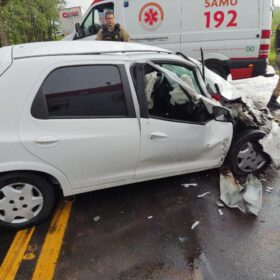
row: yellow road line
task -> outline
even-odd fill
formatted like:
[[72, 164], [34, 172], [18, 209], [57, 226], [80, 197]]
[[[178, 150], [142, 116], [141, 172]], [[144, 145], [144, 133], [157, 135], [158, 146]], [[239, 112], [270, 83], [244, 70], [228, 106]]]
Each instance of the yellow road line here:
[[25, 252], [32, 236], [34, 232], [35, 228], [34, 227], [32, 228], [20, 231], [16, 234], [10, 247], [0, 268], [0, 279], [5, 279], [10, 280], [14, 279], [20, 266], [22, 260]]
[[38, 279], [51, 280], [53, 277], [56, 265], [59, 255], [65, 232], [69, 218], [72, 206], [72, 201], [66, 201], [58, 208], [53, 218], [42, 248], [41, 252], [34, 271], [32, 278], [38, 280]]

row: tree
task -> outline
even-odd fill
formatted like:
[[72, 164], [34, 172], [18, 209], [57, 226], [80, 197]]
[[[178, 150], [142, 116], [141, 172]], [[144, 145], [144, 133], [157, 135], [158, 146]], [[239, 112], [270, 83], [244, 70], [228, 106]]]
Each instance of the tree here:
[[8, 4], [9, 0], [0, 0], [0, 41], [3, 46], [9, 45], [8, 44], [8, 39], [7, 35], [5, 31], [4, 23], [4, 19], [2, 13], [3, 10], [6, 5]]
[[2, 22], [3, 38], [0, 34], [2, 45], [7, 45], [7, 43], [14, 44], [32, 42], [50, 40], [54, 39], [55, 24], [58, 20], [58, 7], [64, 4], [64, 0], [11, 0], [13, 1], [5, 0], [0, 0], [1, 6], [2, 21], [0, 18], [0, 26]]

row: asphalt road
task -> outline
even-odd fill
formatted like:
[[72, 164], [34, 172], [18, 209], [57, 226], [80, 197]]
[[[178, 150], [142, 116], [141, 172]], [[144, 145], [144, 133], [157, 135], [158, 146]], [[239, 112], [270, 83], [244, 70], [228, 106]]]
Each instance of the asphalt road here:
[[[55, 263], [53, 279], [63, 280], [80, 279], [105, 279], [157, 279], [161, 280], [192, 279], [254, 280], [259, 279], [280, 279], [280, 175], [271, 171], [265, 176], [268, 180], [264, 185], [276, 188], [272, 193], [264, 192], [263, 209], [259, 217], [248, 216], [241, 213], [237, 210], [223, 209], [224, 215], [220, 216], [216, 202], [219, 198], [219, 171], [212, 171], [160, 180], [95, 192], [78, 196], [74, 199], [71, 215], [66, 222], [67, 226], [57, 262]], [[34, 257], [29, 258], [25, 256], [20, 264], [15, 279], [41, 279], [32, 276], [42, 250], [43, 243], [50, 230], [50, 220], [37, 227], [31, 239], [30, 244]], [[1, 231], [0, 261], [4, 259], [15, 234]], [[180, 185], [184, 183], [198, 183], [197, 187], [185, 188]], [[197, 199], [197, 195], [210, 191], [208, 196]], [[193, 231], [190, 227], [197, 221], [201, 222]]]

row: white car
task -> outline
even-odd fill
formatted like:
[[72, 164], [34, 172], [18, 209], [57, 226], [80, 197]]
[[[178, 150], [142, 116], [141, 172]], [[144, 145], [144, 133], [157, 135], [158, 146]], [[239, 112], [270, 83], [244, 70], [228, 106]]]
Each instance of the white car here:
[[0, 127], [1, 131], [0, 148], [0, 226], [12, 229], [18, 229], [42, 222], [51, 212], [55, 203], [55, 195], [60, 190], [66, 196], [117, 186], [220, 167], [224, 162], [230, 149], [229, 158], [234, 170], [242, 174], [258, 171], [268, 163], [268, 157], [260, 150], [256, 149], [257, 141], [264, 136], [263, 132], [245, 129], [238, 134], [233, 142], [234, 123], [230, 110], [211, 98], [207, 91], [199, 69], [193, 62], [159, 48], [137, 44], [106, 42], [79, 42], [53, 42], [19, 45], [0, 49]]

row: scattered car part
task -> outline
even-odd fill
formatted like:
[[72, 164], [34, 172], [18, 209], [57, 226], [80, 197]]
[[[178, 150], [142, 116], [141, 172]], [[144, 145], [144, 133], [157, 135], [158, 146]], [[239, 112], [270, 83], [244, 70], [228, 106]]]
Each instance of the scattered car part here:
[[218, 207], [223, 208], [226, 206], [222, 203], [218, 201], [216, 203]]
[[220, 198], [223, 203], [230, 208], [237, 208], [244, 213], [245, 213], [245, 207], [244, 202], [242, 198], [241, 192], [243, 188], [242, 187], [236, 180], [231, 172], [227, 171], [220, 174]]
[[207, 192], [203, 194], [197, 196], [197, 198], [202, 198], [208, 195], [210, 195], [210, 192]]
[[181, 185], [185, 188], [196, 187], [199, 185], [196, 183], [189, 183], [187, 184], [183, 184]]
[[249, 213], [253, 214], [257, 216], [262, 208], [262, 184], [260, 180], [255, 177], [250, 175], [243, 187], [236, 180], [231, 172], [227, 171], [226, 173], [220, 175], [220, 198], [228, 207], [233, 208], [237, 208], [244, 213]]
[[261, 211], [262, 205], [262, 193], [263, 189], [261, 181], [255, 177], [251, 175], [250, 175], [245, 184], [245, 189], [243, 193], [242, 192], [242, 196], [246, 204], [246, 211], [255, 215], [256, 216], [258, 216], [260, 211]]
[[194, 230], [200, 223], [201, 222], [197, 221], [191, 226], [191, 230]]

